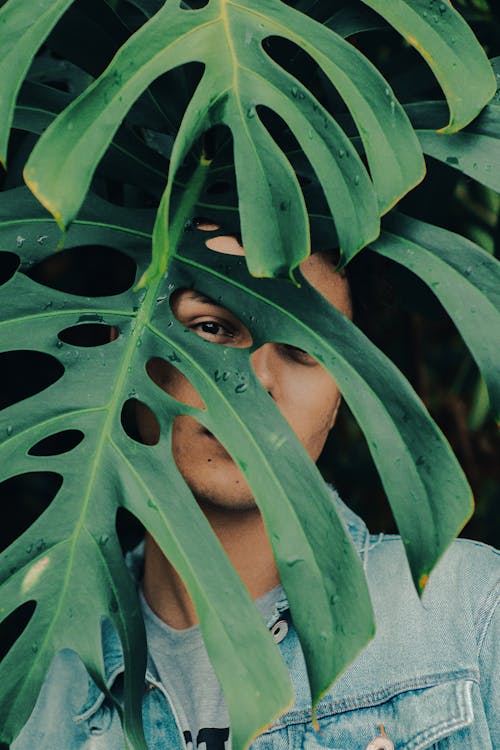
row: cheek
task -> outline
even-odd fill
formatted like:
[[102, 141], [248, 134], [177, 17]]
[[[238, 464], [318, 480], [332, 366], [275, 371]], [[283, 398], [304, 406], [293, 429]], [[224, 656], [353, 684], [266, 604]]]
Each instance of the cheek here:
[[283, 405], [282, 412], [314, 460], [318, 457], [328, 434], [333, 424], [340, 401], [340, 391], [329, 374], [324, 371], [310, 371], [290, 379], [288, 387], [288, 394]]
[[203, 401], [196, 390], [185, 376], [171, 364], [159, 358], [154, 358], [149, 361], [146, 369], [151, 379], [163, 390], [178, 401], [187, 405], [200, 408], [205, 408]]

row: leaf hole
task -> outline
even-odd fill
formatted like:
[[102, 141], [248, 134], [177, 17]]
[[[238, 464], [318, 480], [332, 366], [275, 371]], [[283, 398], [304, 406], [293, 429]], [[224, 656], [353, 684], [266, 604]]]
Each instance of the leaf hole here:
[[136, 273], [136, 264], [131, 258], [121, 251], [111, 247], [90, 245], [70, 248], [51, 255], [32, 267], [26, 274], [36, 282], [57, 290], [72, 294], [93, 297], [118, 295], [126, 291], [134, 284]]
[[246, 466], [245, 460], [234, 459], [227, 449], [210, 430], [190, 415], [181, 415], [174, 418], [172, 430], [172, 455], [177, 468], [197, 500], [205, 509], [214, 508], [218, 509], [247, 510], [255, 508], [255, 502], [241, 468]]
[[7, 252], [0, 252], [0, 286], [8, 282], [12, 278], [20, 264], [20, 259], [15, 253]]
[[[0, 410], [22, 400], [41, 392], [53, 384], [63, 376], [64, 366], [53, 356], [43, 352], [24, 350], [19, 350], [0, 353], [0, 371], [2, 375], [2, 388], [0, 392]], [[15, 425], [10, 425], [10, 431], [15, 430]]]
[[212, 219], [204, 217], [194, 217], [191, 222], [191, 227], [203, 231], [215, 231], [220, 229], [220, 224], [214, 223]]
[[116, 529], [117, 535], [123, 554], [125, 554], [136, 547], [144, 538], [145, 534], [145, 530], [143, 524], [139, 521], [135, 515], [125, 508], [119, 506], [116, 516]]
[[149, 359], [146, 365], [146, 371], [153, 382], [172, 397], [181, 403], [206, 410], [206, 407], [198, 392], [190, 382], [187, 377], [170, 362], [160, 357], [154, 357]]
[[[0, 507], [9, 508], [10, 512], [4, 512], [0, 532], [0, 549], [4, 550], [28, 529], [47, 509], [54, 499], [62, 485], [63, 479], [61, 475], [55, 472], [27, 472], [7, 479], [0, 483]], [[32, 542], [26, 542], [26, 552], [31, 552], [30, 545], [34, 550], [43, 540], [36, 540]]]
[[[196, 290], [190, 289], [176, 289], [169, 300], [172, 311], [179, 323], [196, 335], [211, 343], [237, 348], [249, 348], [253, 342], [252, 336], [246, 325], [227, 308], [223, 304], [221, 296], [215, 300]], [[176, 355], [174, 351], [169, 358], [172, 362], [176, 362]], [[249, 320], [253, 319], [248, 315]]]
[[210, 238], [205, 241], [205, 245], [211, 250], [220, 253], [232, 255], [237, 255], [241, 256], [246, 254], [239, 238], [234, 235], [225, 235]]
[[135, 398], [130, 398], [123, 405], [120, 417], [121, 424], [128, 437], [140, 444], [150, 446], [156, 445], [159, 441], [160, 437], [160, 424], [154, 412], [143, 402]]
[[28, 455], [37, 456], [45, 456], [60, 455], [68, 452], [72, 450], [80, 444], [84, 437], [84, 433], [79, 430], [72, 429], [58, 432], [48, 436], [38, 442], [28, 451]]
[[31, 600], [22, 604], [9, 614], [0, 624], [0, 662], [5, 658], [10, 650], [21, 636], [32, 618], [36, 608], [36, 601]]
[[74, 346], [85, 347], [95, 347], [110, 343], [118, 338], [119, 334], [118, 328], [114, 326], [98, 323], [87, 323], [71, 326], [58, 333], [58, 338], [63, 342]]
[[219, 180], [209, 185], [206, 190], [206, 193], [210, 195], [222, 195], [226, 194], [231, 191], [232, 186], [230, 182], [226, 181]]
[[209, 0], [180, 0], [179, 7], [183, 10], [191, 11], [198, 10], [204, 8], [208, 4]]

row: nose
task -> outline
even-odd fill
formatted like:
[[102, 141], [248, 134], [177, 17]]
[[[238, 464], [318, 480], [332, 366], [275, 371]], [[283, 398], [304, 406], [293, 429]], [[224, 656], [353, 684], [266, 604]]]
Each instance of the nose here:
[[277, 382], [276, 373], [276, 358], [275, 345], [271, 343], [265, 343], [251, 355], [251, 362], [256, 375], [263, 386], [276, 401]]

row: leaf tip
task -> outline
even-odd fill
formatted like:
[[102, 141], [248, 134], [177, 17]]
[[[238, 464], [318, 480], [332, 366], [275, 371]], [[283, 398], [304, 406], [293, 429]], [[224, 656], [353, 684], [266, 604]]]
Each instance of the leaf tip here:
[[315, 706], [312, 710], [311, 720], [314, 731], [319, 733], [320, 732], [320, 728], [319, 723], [317, 717], [317, 707]]
[[23, 172], [23, 176], [25, 183], [29, 189], [42, 206], [48, 210], [52, 215], [61, 231], [64, 233], [67, 227], [66, 223], [63, 218], [62, 213], [51, 205], [50, 201], [41, 194], [39, 183], [32, 176], [29, 169], [26, 166]]
[[418, 591], [420, 595], [422, 594], [429, 580], [429, 575], [426, 573], [422, 573], [424, 574], [421, 574], [418, 580]]

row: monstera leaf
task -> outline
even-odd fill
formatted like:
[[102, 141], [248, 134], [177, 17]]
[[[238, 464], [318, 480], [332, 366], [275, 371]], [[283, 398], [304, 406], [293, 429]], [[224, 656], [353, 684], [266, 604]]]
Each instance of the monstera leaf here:
[[[318, 699], [373, 634], [371, 610], [362, 567], [314, 464], [253, 373], [248, 355], [268, 340], [306, 349], [332, 373], [361, 425], [384, 482], [401, 530], [415, 583], [421, 591], [432, 567], [471, 513], [470, 491], [450, 448], [399, 371], [347, 320], [302, 279], [300, 289], [285, 281], [266, 282], [249, 277], [244, 260], [207, 251], [199, 231], [187, 232], [167, 275], [143, 292], [132, 288], [110, 297], [91, 298], [49, 289], [22, 273], [52, 249], [59, 233], [54, 221], [21, 189], [4, 194], [0, 239], [21, 259], [20, 269], [1, 287], [3, 318], [0, 328], [2, 358], [14, 351], [40, 352], [57, 362], [59, 378], [48, 389], [2, 410], [2, 480], [44, 467], [62, 478], [62, 486], [46, 511], [0, 556], [2, 617], [31, 602], [37, 602], [27, 627], [1, 663], [2, 740], [11, 741], [26, 720], [54, 653], [65, 646], [78, 651], [99, 686], [104, 684], [100, 633], [101, 617], [108, 617], [121, 638], [126, 666], [124, 727], [130, 742], [141, 748], [139, 711], [144, 661], [143, 633], [136, 598], [115, 534], [117, 508], [126, 507], [148, 528], [184, 580], [196, 606], [204, 637], [228, 703], [235, 748], [244, 746], [291, 701], [287, 674], [253, 606], [175, 465], [170, 450], [171, 424], [176, 414], [192, 414], [221, 441], [244, 472], [264, 518], [304, 652], [314, 701]], [[92, 197], [68, 233], [66, 254], [74, 247], [96, 243], [116, 247], [135, 261], [139, 275], [146, 260], [152, 213], [124, 211]], [[232, 310], [253, 333], [251, 350], [217, 346], [196, 336], [176, 320], [167, 301], [176, 289], [193, 287]], [[206, 409], [194, 409], [174, 400], [147, 376], [145, 365], [158, 356], [181, 371], [199, 392]], [[143, 445], [123, 429], [122, 415], [129, 401], [140, 401], [153, 411], [161, 428], [157, 445]], [[62, 431], [80, 431], [82, 440], [69, 451], [48, 457], [37, 455], [36, 445]], [[78, 338], [88, 326], [104, 326], [106, 344], [83, 348]], [[92, 584], [79, 576], [82, 566], [92, 572]], [[228, 592], [237, 604], [227, 610]], [[88, 587], [93, 590], [92, 606], [88, 606]], [[68, 344], [68, 330], [78, 337]], [[13, 204], [19, 219], [11, 221]]]
[[[28, 184], [61, 225], [68, 225], [78, 212], [96, 168], [124, 116], [149, 85], [163, 73], [193, 61], [204, 64], [203, 76], [184, 114], [172, 154], [167, 188], [155, 233], [153, 264], [144, 277], [144, 283], [165, 270], [170, 245], [167, 230], [173, 179], [197, 137], [218, 123], [229, 127], [233, 141], [242, 230], [252, 274], [260, 276], [289, 274], [310, 251], [308, 220], [303, 195], [290, 163], [263, 123], [260, 114], [269, 109], [286, 122], [317, 175], [333, 217], [344, 262], [379, 234], [379, 218], [423, 177], [424, 166], [418, 142], [404, 112], [387, 83], [362, 54], [327, 26], [279, 0], [257, 2], [214, 0], [195, 11], [169, 0], [124, 43], [102, 75], [50, 126], [33, 153], [25, 171]], [[444, 89], [451, 111], [449, 130], [456, 130], [469, 122], [494, 93], [494, 79], [484, 54], [464, 21], [449, 5], [436, 3], [429, 14], [428, 3], [389, 3], [379, 0], [368, 4], [398, 29], [426, 58]], [[3, 9], [2, 35], [9, 40], [15, 30], [20, 61], [14, 68], [6, 62], [7, 93], [3, 100], [4, 145], [12, 118], [15, 98], [28, 64], [42, 40], [70, 4], [47, 2], [47, 10], [33, 26], [27, 0], [10, 0]], [[283, 37], [304, 50], [327, 76], [344, 101], [360, 133], [369, 173], [336, 120], [304, 83], [275, 62], [266, 50], [266, 40]], [[138, 4], [148, 17], [159, 4]], [[462, 97], [463, 86], [470, 80], [473, 96]]]
[[[450, 112], [428, 110], [417, 134], [429, 154], [475, 117], [495, 90], [486, 57], [461, 18], [448, 4], [373, 1], [356, 13], [345, 3], [314, 21], [309, 2], [209, 0], [199, 11], [175, 0], [135, 0], [131, 4], [148, 20], [133, 33], [108, 4], [97, 55], [88, 55], [81, 42], [72, 49], [77, 92], [89, 75], [98, 77], [78, 98], [40, 83], [40, 59], [28, 70], [44, 38], [55, 50], [70, 47], [63, 32], [99, 10], [99, 3], [64, 2], [41, 0], [35, 20], [30, 0], [9, 0], [0, 8], [3, 96], [0, 105], [0, 151], [5, 159], [10, 126], [42, 135], [24, 172], [32, 190], [57, 220], [57, 224], [24, 188], [1, 193], [0, 250], [10, 254], [11, 274], [1, 286], [0, 357], [6, 365], [19, 354], [45, 358], [54, 373], [52, 385], [0, 411], [0, 482], [43, 469], [60, 485], [47, 510], [0, 555], [0, 617], [28, 611], [29, 623], [0, 664], [1, 741], [10, 742], [28, 717], [54, 653], [68, 646], [80, 654], [96, 683], [105, 690], [101, 640], [102, 617], [115, 627], [125, 653], [124, 730], [129, 744], [144, 748], [140, 714], [145, 658], [144, 632], [137, 599], [116, 538], [116, 512], [124, 507], [142, 522], [180, 573], [195, 604], [204, 638], [229, 707], [233, 746], [241, 749], [293, 699], [288, 675], [261, 620], [175, 464], [170, 445], [173, 418], [190, 413], [222, 442], [244, 473], [264, 518], [304, 653], [314, 705], [374, 633], [372, 614], [361, 564], [314, 465], [252, 370], [249, 355], [268, 340], [307, 350], [333, 375], [366, 437], [397, 520], [417, 589], [421, 593], [432, 567], [471, 514], [471, 493], [449, 446], [402, 375], [364, 335], [310, 287], [297, 269], [294, 287], [287, 279], [310, 251], [308, 207], [326, 204], [312, 219], [324, 227], [318, 247], [334, 245], [335, 231], [344, 263], [365, 245], [408, 266], [428, 282], [459, 321], [457, 298], [447, 287], [457, 275], [480, 314], [494, 321], [495, 292], [487, 285], [487, 274], [497, 270], [469, 245], [460, 245], [460, 262], [482, 263], [477, 273], [466, 274], [453, 260], [449, 235], [401, 217], [388, 222], [378, 243], [380, 217], [423, 177], [422, 149], [407, 114], [375, 67], [342, 36], [388, 22], [424, 55], [444, 90]], [[135, 276], [114, 296], [92, 297], [44, 286], [32, 269], [58, 247], [61, 226], [66, 229], [65, 254], [90, 246], [113, 247], [135, 265]], [[221, 347], [199, 338], [177, 321], [168, 303], [173, 292], [184, 287], [197, 289], [232, 310], [253, 333], [251, 349]], [[273, 43], [277, 38], [301, 48], [334, 86], [350, 115], [333, 115], [308, 78], [274, 60]], [[201, 231], [182, 231], [192, 214], [215, 216], [225, 232], [242, 231], [248, 258], [230, 258], [207, 251]], [[173, 399], [148, 377], [147, 362], [159, 357], [190, 380], [206, 407], [195, 409]], [[101, 190], [104, 177], [146, 193], [149, 206], [163, 194], [159, 212], [114, 207], [88, 191], [90, 185]], [[196, 62], [204, 71], [187, 106], [178, 104], [157, 78]], [[126, 427], [126, 413], [139, 402], [152, 411], [159, 425], [159, 442], [145, 446]], [[493, 357], [497, 343], [485, 333], [472, 343], [469, 325], [460, 327], [484, 372], [496, 404]], [[198, 138], [215, 125], [227, 126], [231, 137], [220, 165]], [[46, 450], [54, 436], [78, 436], [65, 452]], [[164, 126], [162, 148], [148, 149], [148, 130]], [[228, 195], [208, 190], [235, 168]], [[270, 111], [289, 137], [275, 139], [266, 122]], [[272, 284], [249, 275], [246, 264], [255, 276], [282, 276]], [[92, 570], [92, 584], [80, 574]], [[101, 74], [107, 51], [111, 62]]]
[[500, 349], [500, 263], [472, 242], [454, 233], [405, 216], [393, 214], [387, 221], [378, 241], [371, 246], [373, 250], [403, 265], [419, 276], [430, 288], [443, 305], [459, 330], [476, 361], [487, 384], [491, 403], [497, 422], [500, 417], [500, 384], [498, 380], [498, 360]]

